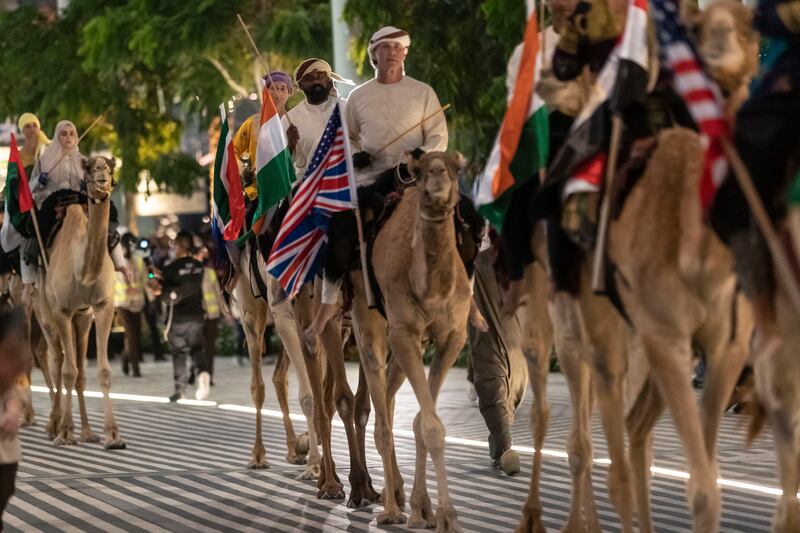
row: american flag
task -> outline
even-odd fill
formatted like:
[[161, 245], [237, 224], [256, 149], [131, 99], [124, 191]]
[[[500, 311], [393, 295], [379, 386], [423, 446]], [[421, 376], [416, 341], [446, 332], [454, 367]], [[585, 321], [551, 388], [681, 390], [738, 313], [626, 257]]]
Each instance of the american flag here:
[[723, 102], [720, 90], [704, 70], [701, 60], [684, 27], [678, 17], [678, 4], [673, 0], [651, 0], [664, 64], [672, 73], [675, 90], [685, 102], [692, 117], [700, 130], [706, 150], [700, 189], [701, 203], [705, 211], [711, 206], [716, 192], [728, 174], [728, 163], [723, 154], [722, 140], [730, 134], [723, 112]]
[[267, 271], [277, 278], [288, 298], [293, 298], [299, 291], [304, 283], [314, 278], [324, 260], [327, 241], [327, 232], [331, 217], [334, 213], [357, 208], [357, 196], [355, 190], [348, 137], [345, 125], [342, 120], [342, 102], [338, 102], [334, 108], [310, 164], [282, 223], [270, 254]]

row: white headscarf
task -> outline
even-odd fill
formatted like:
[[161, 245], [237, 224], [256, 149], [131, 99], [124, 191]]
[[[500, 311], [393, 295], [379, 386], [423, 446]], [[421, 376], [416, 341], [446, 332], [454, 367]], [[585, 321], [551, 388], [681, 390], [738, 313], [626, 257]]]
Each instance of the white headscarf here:
[[[71, 121], [62, 120], [56, 126], [52, 142], [44, 151], [35, 166], [30, 185], [34, 195], [37, 199], [37, 203], [50, 193], [60, 189], [79, 190], [84, 176], [83, 158], [77, 145], [68, 151], [64, 150], [59, 140], [61, 132], [68, 126], [76, 127]], [[48, 184], [43, 187], [38, 183], [38, 177], [44, 173], [48, 174]]]
[[370, 58], [373, 58], [373, 51], [378, 45], [384, 42], [395, 42], [407, 48], [410, 46], [411, 41], [408, 32], [392, 26], [387, 26], [380, 29], [373, 34], [369, 41], [368, 47], [368, 51]]

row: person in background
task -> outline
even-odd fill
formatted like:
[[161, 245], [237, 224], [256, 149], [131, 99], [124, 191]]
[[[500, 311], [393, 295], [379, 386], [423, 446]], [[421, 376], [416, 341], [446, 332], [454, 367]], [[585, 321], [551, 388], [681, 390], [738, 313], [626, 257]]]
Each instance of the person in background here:
[[202, 285], [204, 272], [203, 264], [193, 256], [194, 247], [193, 236], [190, 232], [180, 231], [174, 241], [175, 259], [161, 270], [161, 275], [153, 280], [152, 287], [167, 304], [167, 341], [173, 356], [174, 388], [176, 392], [169, 398], [172, 403], [184, 398], [186, 387], [191, 371], [187, 365], [187, 359], [191, 358], [193, 365], [198, 370], [198, 382], [195, 397], [200, 400], [206, 399], [209, 393], [210, 379], [203, 350], [203, 330], [205, 322]]
[[206, 364], [206, 368], [210, 376], [210, 385], [213, 385], [215, 349], [219, 319], [221, 315], [220, 307], [223, 300], [216, 272], [210, 262], [208, 250], [205, 246], [202, 246], [196, 258], [204, 264], [204, 269], [202, 282], [203, 300], [203, 308], [205, 315], [203, 338], [203, 348]]
[[22, 396], [17, 383], [18, 377], [28, 373], [31, 362], [30, 352], [26, 349], [23, 337], [24, 325], [24, 313], [21, 307], [10, 310], [0, 311], [0, 530], [2, 526], [2, 515], [15, 489], [16, 474], [21, 456], [20, 440], [18, 433], [22, 411]]
[[132, 233], [127, 233], [120, 238], [124, 254], [129, 266], [130, 279], [126, 280], [122, 273], [116, 273], [114, 303], [117, 314], [125, 330], [125, 347], [121, 358], [123, 375], [129, 375], [132, 366], [133, 377], [140, 377], [141, 348], [142, 317], [145, 304], [144, 289], [147, 282], [147, 272], [143, 257], [137, 251], [139, 241]]

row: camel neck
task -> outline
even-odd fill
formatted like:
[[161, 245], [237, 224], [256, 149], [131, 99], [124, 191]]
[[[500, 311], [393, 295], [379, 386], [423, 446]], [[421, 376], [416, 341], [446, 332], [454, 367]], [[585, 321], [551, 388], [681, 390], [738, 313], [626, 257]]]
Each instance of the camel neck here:
[[427, 300], [441, 298], [447, 299], [454, 289], [455, 278], [453, 268], [456, 251], [455, 231], [451, 216], [444, 217], [418, 216], [416, 224], [415, 235], [416, 244], [412, 250], [412, 263], [416, 268], [411, 269], [423, 278], [418, 280], [423, 283], [417, 285], [417, 290], [422, 293], [416, 295], [421, 299]]
[[88, 284], [93, 283], [99, 279], [103, 268], [104, 260], [108, 254], [107, 249], [107, 243], [109, 223], [110, 205], [110, 201], [108, 198], [98, 203], [89, 200], [88, 209], [87, 245], [85, 259], [82, 274], [82, 281]]

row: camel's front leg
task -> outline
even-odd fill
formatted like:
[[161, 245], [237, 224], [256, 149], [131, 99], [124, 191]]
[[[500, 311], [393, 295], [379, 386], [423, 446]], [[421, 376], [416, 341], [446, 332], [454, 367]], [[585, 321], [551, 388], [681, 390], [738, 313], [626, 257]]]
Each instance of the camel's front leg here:
[[110, 393], [112, 374], [111, 366], [108, 359], [108, 341], [112, 325], [114, 312], [113, 303], [110, 299], [93, 307], [95, 316], [97, 353], [97, 374], [103, 395], [103, 401], [105, 425], [104, 424], [105, 441], [104, 445], [105, 449], [123, 449], [127, 446], [120, 435], [117, 423], [115, 419]]
[[[298, 334], [291, 305], [289, 302], [273, 303], [273, 297], [279, 286], [277, 280], [271, 277], [268, 281], [270, 289], [268, 293], [271, 299], [270, 304], [275, 323], [275, 327], [283, 345], [284, 352], [294, 369], [298, 380], [299, 403], [306, 419], [308, 429], [307, 438], [307, 454], [306, 467], [299, 477], [301, 479], [316, 479], [320, 476], [321, 460], [316, 431], [314, 425], [314, 399]], [[295, 445], [295, 449], [300, 453], [303, 447], [303, 435], [301, 435]]]
[[350, 460], [350, 468], [349, 479], [351, 487], [351, 492], [347, 504], [351, 508], [365, 506], [378, 499], [379, 495], [374, 489], [365, 464], [361, 459], [358, 447], [355, 429], [355, 398], [347, 380], [342, 343], [341, 316], [328, 321], [319, 337], [329, 364], [334, 386], [334, 402], [339, 415], [344, 424], [348, 444]]
[[237, 300], [240, 304], [242, 319], [242, 324], [245, 334], [251, 369], [250, 393], [256, 412], [256, 429], [255, 440], [251, 452], [251, 457], [247, 468], [254, 469], [262, 469], [269, 468], [262, 436], [262, 410], [265, 397], [265, 388], [262, 373], [262, 358], [263, 336], [266, 325], [266, 305], [251, 295], [249, 286], [243, 284], [244, 280], [240, 280], [237, 286]]
[[77, 377], [77, 369], [74, 333], [72, 322], [72, 317], [64, 313], [56, 312], [54, 320], [64, 352], [63, 362], [61, 366], [61, 377], [63, 377], [64, 385], [63, 411], [54, 441], [54, 445], [72, 445], [77, 444], [74, 434], [74, 426], [71, 409], [72, 403], [72, 393]]
[[378, 312], [369, 309], [363, 291], [363, 278], [358, 271], [352, 278], [355, 290], [353, 305], [353, 326], [360, 356], [361, 369], [364, 374], [375, 411], [374, 441], [378, 452], [381, 456], [384, 471], [383, 510], [376, 518], [379, 525], [404, 523], [407, 518], [403, 511], [405, 501], [403, 492], [402, 479], [396, 466], [393, 431], [388, 408], [386, 374], [387, 354], [386, 322]]
[[81, 421], [81, 435], [80, 439], [82, 442], [93, 443], [100, 441], [100, 437], [94, 433], [91, 429], [87, 414], [86, 405], [84, 394], [86, 379], [86, 357], [88, 346], [88, 341], [92, 320], [91, 314], [78, 312], [73, 320], [76, 345], [77, 367], [76, 392], [78, 398], [79, 410]]
[[414, 426], [415, 437], [417, 441], [417, 461], [415, 467], [416, 474], [411, 497], [411, 507], [412, 513], [409, 519], [409, 527], [429, 527], [432, 518], [429, 498], [426, 489], [426, 454], [430, 453], [436, 472], [437, 480], [438, 506], [435, 520], [438, 531], [460, 531], [454, 506], [450, 498], [444, 461], [445, 440], [445, 429], [436, 412], [436, 398], [445, 374], [457, 357], [466, 339], [466, 317], [464, 317], [464, 328], [456, 332], [451, 332], [444, 342], [437, 342], [438, 355], [430, 369], [429, 378], [426, 378], [422, 360], [421, 333], [414, 326], [395, 324], [390, 320], [389, 337], [393, 354], [411, 383], [420, 407], [420, 412], [415, 419]]
[[286, 460], [291, 464], [302, 464], [304, 461], [304, 455], [297, 453], [296, 447], [297, 439], [290, 416], [288, 401], [288, 376], [289, 360], [284, 349], [280, 349], [275, 368], [273, 372], [272, 381], [280, 408], [281, 409], [283, 422], [286, 434], [286, 443], [287, 449]]
[[644, 384], [628, 414], [626, 424], [629, 437], [631, 466], [637, 505], [639, 529], [641, 533], [650, 533], [654, 532], [650, 507], [650, 483], [651, 473], [653, 436], [652, 431], [664, 408], [662, 396], [652, 377], [649, 377]]

